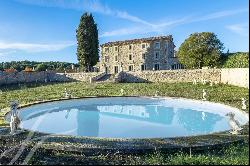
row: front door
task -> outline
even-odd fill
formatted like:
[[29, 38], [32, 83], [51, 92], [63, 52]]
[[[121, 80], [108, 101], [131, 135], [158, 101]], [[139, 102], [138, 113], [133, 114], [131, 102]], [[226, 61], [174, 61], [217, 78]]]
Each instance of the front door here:
[[118, 73], [118, 66], [114, 66], [114, 73]]

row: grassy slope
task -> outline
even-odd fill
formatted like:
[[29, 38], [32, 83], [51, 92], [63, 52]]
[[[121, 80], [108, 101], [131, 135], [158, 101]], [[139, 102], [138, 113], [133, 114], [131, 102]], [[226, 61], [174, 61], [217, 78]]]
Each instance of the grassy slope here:
[[[223, 85], [218, 85], [211, 87], [208, 85], [197, 85], [195, 86], [190, 83], [178, 83], [174, 84], [154, 83], [147, 84], [143, 83], [117, 84], [92, 84], [92, 85], [79, 82], [75, 83], [57, 84], [46, 85], [35, 84], [15, 86], [0, 87], [1, 92], [0, 97], [0, 109], [8, 107], [8, 102], [11, 100], [17, 100], [22, 104], [28, 103], [43, 99], [43, 100], [60, 98], [63, 97], [64, 88], [67, 88], [75, 97], [90, 96], [120, 96], [120, 88], [124, 89], [125, 95], [154, 95], [156, 91], [159, 91], [159, 95], [166, 96], [183, 97], [187, 98], [200, 99], [202, 98], [202, 88], [206, 89], [208, 94], [208, 100], [222, 103], [236, 107], [241, 109], [241, 98], [244, 97], [249, 101], [249, 90], [245, 88], [241, 88], [233, 86]], [[210, 153], [195, 155], [191, 157], [187, 154], [165, 155], [161, 153], [150, 154], [141, 156], [123, 156], [115, 155], [103, 156], [101, 155], [92, 157], [94, 162], [107, 163], [112, 164], [112, 162], [116, 160], [113, 164], [126, 163], [127, 164], [205, 164], [248, 164], [249, 157], [248, 152], [248, 146], [244, 146], [242, 147], [237, 145], [223, 150], [222, 152]], [[56, 153], [52, 156], [59, 159], [66, 158], [72, 158], [72, 154]], [[83, 163], [90, 159], [80, 155], [74, 155], [75, 161]], [[32, 163], [39, 163], [39, 159], [35, 157], [32, 161]], [[2, 126], [6, 125], [0, 117], [0, 123]], [[249, 110], [249, 106], [247, 101], [247, 113]], [[5, 113], [1, 110], [1, 117]]]
[[[0, 96], [0, 109], [2, 109], [9, 106], [9, 100], [18, 100], [22, 104], [36, 101], [40, 99], [44, 99], [45, 100], [50, 99], [63, 98], [64, 88], [66, 88], [71, 91], [72, 95], [76, 97], [87, 96], [120, 96], [120, 89], [123, 88], [125, 95], [154, 95], [156, 91], [159, 91], [159, 95], [166, 96], [182, 97], [189, 98], [198, 99], [202, 99], [202, 90], [203, 88], [207, 90], [208, 100], [216, 102], [220, 102], [226, 104], [239, 108], [241, 108], [241, 98], [244, 97], [248, 101], [249, 97], [248, 98], [249, 90], [247, 89], [234, 86], [222, 85], [218, 85], [210, 87], [209, 85], [197, 85], [195, 86], [190, 83], [178, 83], [174, 84], [154, 83], [137, 83], [107, 84], [86, 84], [81, 82], [73, 83], [44, 85], [36, 84], [15, 86], [9, 87], [0, 87], [2, 93]], [[248, 103], [247, 101], [247, 112], [248, 110]]]

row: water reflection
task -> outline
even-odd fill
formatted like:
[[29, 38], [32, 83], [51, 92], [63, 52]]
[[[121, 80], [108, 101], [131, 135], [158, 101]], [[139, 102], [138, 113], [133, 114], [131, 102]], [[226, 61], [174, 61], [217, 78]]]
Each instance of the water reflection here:
[[97, 107], [101, 114], [104, 114], [117, 117], [123, 118], [127, 118], [137, 120], [145, 121], [155, 123], [161, 123], [167, 125], [167, 124], [171, 124], [174, 115], [173, 108], [155, 105], [155, 106], [148, 106], [128, 105], [115, 105], [113, 106], [97, 106]]
[[99, 115], [97, 107], [91, 107], [91, 111], [87, 111], [87, 113], [86, 114], [86, 110], [79, 110], [77, 113], [77, 135], [82, 136], [87, 136], [91, 137], [98, 136], [99, 134], [99, 123], [100, 115]]
[[23, 114], [25, 118], [22, 125], [27, 129], [31, 128], [40, 116], [46, 116], [38, 128], [38, 131], [53, 133], [57, 133], [75, 129], [73, 133], [69, 133], [73, 135], [95, 137], [105, 137], [128, 138], [139, 138], [182, 136], [207, 133], [214, 132], [214, 129], [221, 130], [224, 126], [215, 125], [217, 122], [224, 123], [220, 115], [207, 112], [198, 111], [191, 109], [178, 108], [160, 104], [155, 102], [139, 104], [125, 104], [125, 100], [123, 104], [101, 103], [80, 103], [76, 106], [66, 105], [59, 105], [52, 107], [48, 105], [46, 109], [37, 111], [36, 113], [31, 109], [27, 112]]
[[213, 113], [197, 111], [190, 109], [178, 109], [177, 114], [179, 124], [180, 124], [187, 130], [193, 132], [198, 132], [205, 133], [213, 131], [213, 128], [217, 121], [219, 121], [223, 118], [217, 114], [213, 114]]

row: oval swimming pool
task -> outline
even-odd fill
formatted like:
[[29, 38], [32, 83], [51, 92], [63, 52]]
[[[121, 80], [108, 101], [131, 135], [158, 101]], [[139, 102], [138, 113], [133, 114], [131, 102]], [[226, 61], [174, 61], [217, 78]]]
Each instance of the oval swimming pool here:
[[64, 100], [38, 104], [20, 109], [21, 128], [39, 132], [63, 135], [111, 138], [165, 138], [185, 136], [203, 135], [223, 131], [230, 129], [229, 123], [229, 118], [225, 115], [232, 111], [235, 115], [235, 119], [242, 125], [248, 122], [248, 117], [246, 114], [235, 108], [216, 103], [187, 99], [163, 97], [156, 98], [148, 97], [103, 97], [99, 98], [91, 98]]

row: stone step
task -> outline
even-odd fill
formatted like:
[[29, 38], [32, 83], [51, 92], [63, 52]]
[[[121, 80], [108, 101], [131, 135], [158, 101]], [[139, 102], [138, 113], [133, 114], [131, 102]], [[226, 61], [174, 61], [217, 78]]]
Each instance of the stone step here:
[[114, 79], [115, 75], [113, 74], [107, 74], [105, 75], [96, 81], [96, 83], [100, 83], [109, 82], [114, 82]]

